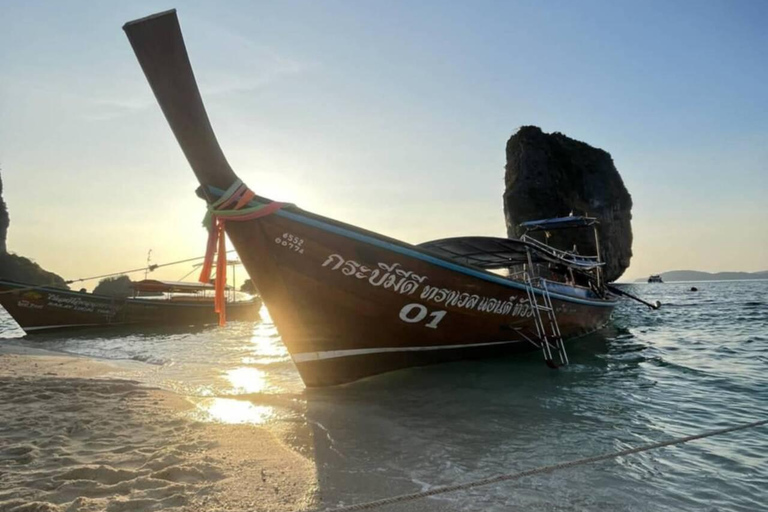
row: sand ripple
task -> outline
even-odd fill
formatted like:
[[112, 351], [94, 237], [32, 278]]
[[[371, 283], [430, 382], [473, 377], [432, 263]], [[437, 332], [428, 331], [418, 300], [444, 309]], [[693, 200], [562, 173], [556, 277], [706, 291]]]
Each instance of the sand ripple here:
[[[277, 479], [268, 482], [264, 477], [265, 471], [290, 475], [303, 467], [265, 441], [264, 432], [237, 426], [210, 425], [194, 421], [180, 411], [187, 402], [170, 393], [140, 387], [137, 382], [101, 379], [20, 376], [0, 377], [0, 512], [60, 512], [186, 510], [293, 509], [298, 508], [305, 493], [295, 480]], [[253, 439], [261, 440], [261, 450], [253, 450]], [[227, 444], [226, 439], [240, 439], [241, 445]], [[242, 454], [249, 451], [257, 456], [250, 458]], [[281, 486], [291, 492], [279, 494]]]
[[4, 420], [0, 426], [0, 511], [29, 511], [154, 510], [182, 507], [205, 495], [212, 483], [224, 478], [222, 471], [203, 454], [216, 443], [202, 438], [195, 423], [170, 416], [163, 409], [166, 396], [158, 391], [143, 389], [134, 382], [97, 379], [47, 378], [0, 378], [0, 415]]

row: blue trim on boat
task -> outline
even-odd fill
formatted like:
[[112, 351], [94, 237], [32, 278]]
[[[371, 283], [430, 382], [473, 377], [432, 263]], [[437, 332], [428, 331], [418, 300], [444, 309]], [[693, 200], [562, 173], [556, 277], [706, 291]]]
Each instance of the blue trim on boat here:
[[[488, 272], [478, 271], [443, 260], [414, 250], [399, 246], [337, 226], [332, 225], [281, 209], [275, 212], [276, 215], [305, 224], [371, 245], [398, 253], [467, 275], [512, 288], [525, 291], [526, 287], [522, 284], [500, 277]], [[550, 292], [550, 296], [563, 301], [601, 307], [615, 307], [619, 302], [582, 299], [576, 297]], [[208, 186], [209, 190], [220, 196], [225, 192], [217, 188]], [[544, 292], [534, 288], [535, 292], [540, 295]], [[258, 202], [254, 200], [249, 205], [254, 202]]]
[[[513, 281], [471, 269], [416, 251], [405, 248], [342, 228], [325, 223], [283, 210], [279, 210], [276, 214], [280, 216], [334, 233], [349, 238], [431, 263], [435, 265], [511, 288], [525, 291], [525, 286]], [[587, 300], [557, 293], [550, 292], [551, 297], [566, 301], [595, 306], [608, 306], [613, 307], [618, 303], [612, 302]], [[537, 294], [544, 293], [534, 288]]]

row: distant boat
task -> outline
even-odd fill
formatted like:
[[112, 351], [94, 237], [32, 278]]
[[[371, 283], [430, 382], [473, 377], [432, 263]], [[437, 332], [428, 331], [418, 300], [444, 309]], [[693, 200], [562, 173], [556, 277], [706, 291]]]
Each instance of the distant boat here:
[[[263, 299], [305, 384], [310, 387], [340, 384], [389, 371], [421, 365], [539, 349], [551, 367], [557, 355], [561, 364], [568, 363], [563, 341], [589, 333], [607, 323], [618, 299], [606, 289], [599, 256], [588, 257], [557, 250], [533, 238], [534, 234], [561, 229], [596, 228], [596, 218], [566, 217], [525, 223], [528, 234], [521, 239], [462, 237], [437, 240], [416, 246], [255, 195], [242, 184], [225, 159], [212, 130], [190, 65], [175, 11], [169, 11], [128, 23], [123, 27], [160, 106], [201, 185], [198, 193], [207, 200], [213, 217], [212, 234], [230, 238]], [[217, 246], [213, 237], [208, 248]]]
[[[218, 315], [214, 312], [212, 291], [214, 286], [207, 284], [149, 280], [133, 283], [134, 297], [120, 298], [43, 286], [37, 286], [0, 279], [0, 303], [27, 334], [47, 331], [116, 326], [181, 326], [214, 324], [218, 322]], [[228, 302], [227, 316], [232, 320], [255, 320], [259, 318], [260, 299], [245, 300]], [[141, 292], [158, 294], [153, 297], [140, 297]]]
[[647, 281], [649, 283], [663, 283], [663, 281], [661, 275], [650, 275]]

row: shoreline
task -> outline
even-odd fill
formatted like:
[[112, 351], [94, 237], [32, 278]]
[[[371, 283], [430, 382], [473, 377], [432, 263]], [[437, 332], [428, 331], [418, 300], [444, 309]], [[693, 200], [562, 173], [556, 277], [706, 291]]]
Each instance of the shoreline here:
[[11, 511], [20, 508], [39, 511], [208, 510], [303, 510], [315, 504], [315, 469], [312, 463], [288, 447], [265, 427], [247, 424], [231, 424], [199, 421], [195, 403], [186, 397], [167, 390], [152, 388], [115, 374], [130, 374], [130, 362], [108, 362], [15, 345], [0, 344], [0, 433], [0, 511]]

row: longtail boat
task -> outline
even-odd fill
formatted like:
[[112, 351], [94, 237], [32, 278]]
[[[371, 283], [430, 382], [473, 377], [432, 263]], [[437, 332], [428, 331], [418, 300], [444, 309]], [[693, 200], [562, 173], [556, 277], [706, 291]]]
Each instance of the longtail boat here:
[[[133, 283], [134, 296], [122, 298], [44, 286], [39, 286], [5, 280], [0, 280], [0, 304], [14, 319], [27, 334], [67, 330], [112, 327], [139, 326], [196, 326], [218, 323], [219, 317], [214, 310], [213, 286], [197, 283], [145, 280]], [[258, 298], [236, 301], [233, 296], [228, 306], [228, 317], [233, 320], [251, 321], [258, 319], [261, 302]], [[142, 292], [156, 295], [141, 297]]]
[[266, 305], [305, 384], [309, 387], [335, 385], [398, 369], [460, 359], [495, 356], [518, 351], [541, 350], [550, 367], [568, 362], [564, 342], [595, 330], [607, 322], [617, 301], [602, 281], [600, 256], [590, 258], [553, 248], [534, 237], [551, 229], [594, 228], [597, 221], [586, 217], [568, 217], [528, 223], [530, 233], [518, 240], [486, 237], [461, 237], [413, 245], [256, 195], [241, 182], [228, 163], [216, 139], [201, 98], [184, 43], [176, 12], [172, 10], [126, 23], [123, 27], [155, 96], [200, 185], [197, 193], [208, 202], [209, 252], [224, 253], [224, 233], [230, 238]]

